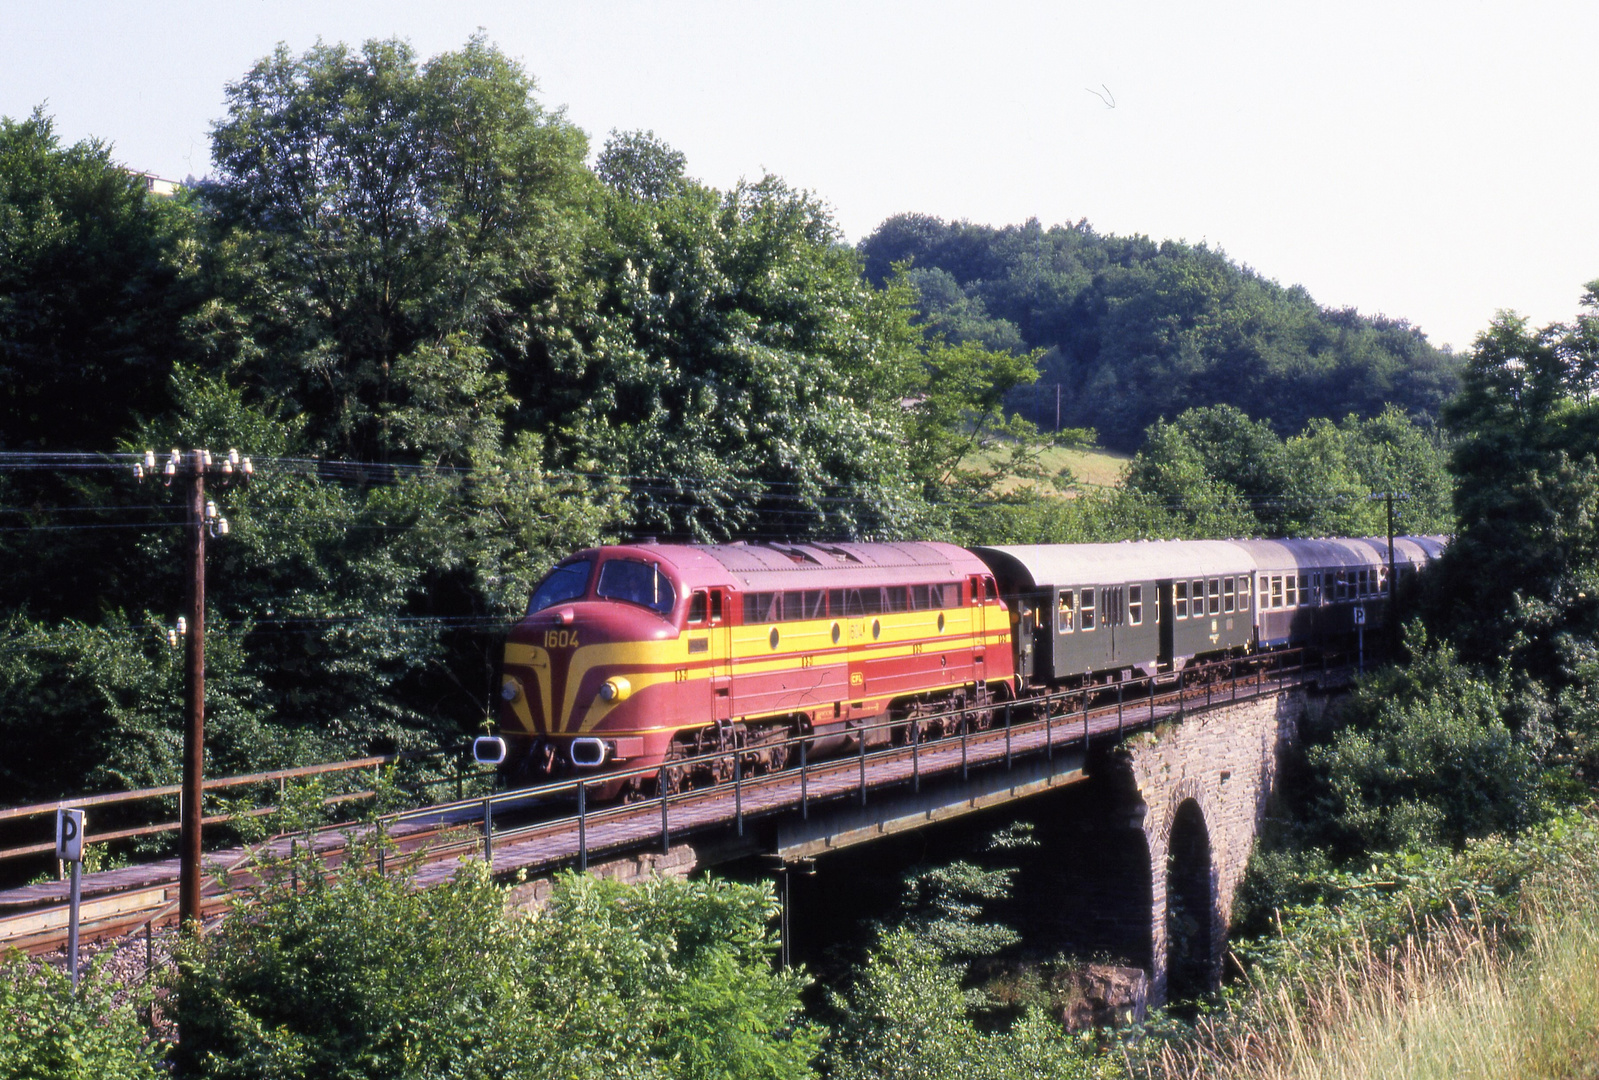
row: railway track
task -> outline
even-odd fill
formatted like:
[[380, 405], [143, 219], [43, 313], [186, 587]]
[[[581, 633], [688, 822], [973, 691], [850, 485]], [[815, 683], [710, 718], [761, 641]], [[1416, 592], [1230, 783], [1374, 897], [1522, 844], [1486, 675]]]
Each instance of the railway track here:
[[[412, 862], [418, 885], [434, 885], [453, 878], [464, 856], [486, 856], [496, 876], [545, 873], [564, 867], [586, 868], [591, 858], [666, 848], [695, 836], [732, 829], [739, 835], [759, 821], [790, 812], [802, 815], [852, 799], [863, 803], [888, 790], [945, 782], [979, 769], [1002, 768], [1019, 759], [1086, 747], [1198, 711], [1309, 684], [1336, 685], [1348, 680], [1348, 668], [1294, 665], [1270, 656], [1195, 669], [1193, 680], [1166, 690], [1145, 680], [1053, 696], [1046, 708], [1016, 706], [984, 731], [967, 730], [932, 741], [907, 743], [809, 762], [796, 750], [801, 765], [776, 772], [743, 776], [735, 757], [734, 781], [590, 810], [578, 781], [425, 807], [380, 819], [392, 842], [390, 862]], [[87, 943], [174, 924], [177, 918], [178, 859], [83, 875], [80, 938]], [[260, 862], [287, 857], [304, 843], [331, 867], [344, 861], [350, 832], [375, 826], [346, 824], [207, 854], [201, 911], [207, 918], [224, 912], [235, 894], [257, 883]], [[51, 882], [0, 892], [0, 951], [11, 946], [37, 956], [64, 947], [69, 919], [66, 882]]]

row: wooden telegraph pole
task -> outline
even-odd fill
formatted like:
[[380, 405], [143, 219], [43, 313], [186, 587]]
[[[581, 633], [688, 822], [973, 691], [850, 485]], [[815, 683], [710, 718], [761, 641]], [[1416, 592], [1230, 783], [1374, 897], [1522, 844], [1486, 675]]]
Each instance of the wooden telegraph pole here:
[[205, 560], [207, 527], [204, 482], [206, 451], [190, 450], [186, 467], [188, 484], [186, 545], [189, 562], [186, 578], [186, 606], [187, 610], [185, 727], [181, 813], [179, 913], [180, 929], [188, 934], [194, 932], [201, 915], [201, 877], [203, 798], [205, 645]]
[[[194, 933], [201, 917], [205, 666], [205, 564], [207, 535], [226, 536], [230, 523], [205, 496], [205, 473], [214, 471], [223, 485], [235, 478], [247, 479], [254, 474], [251, 460], [232, 449], [214, 461], [210, 451], [199, 449], [182, 452], [174, 448], [160, 473], [168, 486], [181, 478], [186, 484], [186, 526], [184, 548], [188, 557], [185, 578], [185, 615], [178, 626], [185, 639], [185, 728], [181, 806], [179, 906], [180, 931]], [[146, 451], [133, 473], [141, 480], [154, 473], [156, 461], [153, 451]]]

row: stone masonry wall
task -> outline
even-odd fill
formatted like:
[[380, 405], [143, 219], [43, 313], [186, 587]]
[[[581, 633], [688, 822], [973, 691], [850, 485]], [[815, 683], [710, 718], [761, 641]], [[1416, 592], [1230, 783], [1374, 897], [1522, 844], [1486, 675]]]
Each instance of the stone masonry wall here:
[[1143, 807], [1143, 830], [1148, 842], [1152, 881], [1150, 1001], [1156, 1005], [1167, 1000], [1167, 889], [1171, 831], [1180, 805], [1194, 799], [1201, 811], [1210, 845], [1211, 982], [1219, 980], [1233, 898], [1241, 881], [1276, 781], [1284, 750], [1292, 743], [1307, 708], [1325, 708], [1325, 698], [1309, 699], [1297, 690], [1200, 713], [1127, 739], [1122, 752]]

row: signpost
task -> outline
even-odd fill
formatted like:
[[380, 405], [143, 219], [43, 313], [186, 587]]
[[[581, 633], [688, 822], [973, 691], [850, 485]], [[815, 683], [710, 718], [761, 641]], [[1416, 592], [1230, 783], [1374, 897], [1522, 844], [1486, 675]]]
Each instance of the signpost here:
[[56, 858], [70, 863], [70, 913], [68, 950], [72, 985], [75, 993], [79, 980], [79, 938], [81, 895], [81, 874], [85, 817], [83, 809], [58, 808], [56, 830]]

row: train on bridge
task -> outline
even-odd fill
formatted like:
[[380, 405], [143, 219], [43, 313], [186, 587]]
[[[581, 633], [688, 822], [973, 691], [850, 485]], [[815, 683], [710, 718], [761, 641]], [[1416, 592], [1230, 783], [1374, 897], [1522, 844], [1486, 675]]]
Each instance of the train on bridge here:
[[477, 740], [479, 760], [498, 762], [513, 785], [624, 770], [630, 777], [596, 785], [595, 796], [645, 795], [725, 778], [671, 765], [693, 759], [697, 770], [728, 769], [725, 757], [704, 765], [705, 756], [727, 752], [755, 771], [785, 768], [798, 738], [813, 758], [892, 739], [923, 740], [950, 734], [955, 723], [986, 728], [1000, 709], [1065, 689], [1090, 689], [1130, 678], [1177, 679], [1190, 663], [1290, 648], [1342, 649], [1386, 621], [1393, 594], [1443, 549], [1445, 537], [1376, 538], [1141, 542], [963, 548], [940, 542], [836, 543], [627, 544], [582, 550], [561, 561], [540, 583], [504, 647], [499, 733]]

